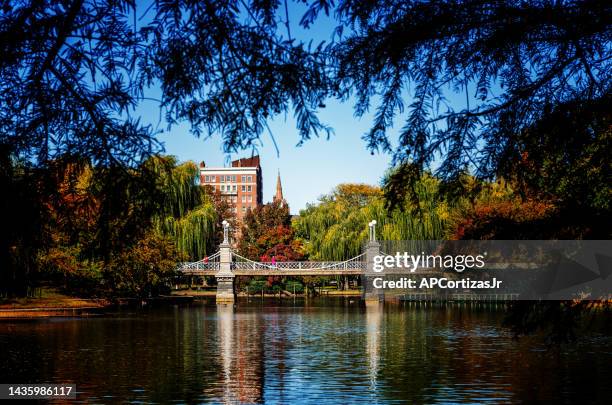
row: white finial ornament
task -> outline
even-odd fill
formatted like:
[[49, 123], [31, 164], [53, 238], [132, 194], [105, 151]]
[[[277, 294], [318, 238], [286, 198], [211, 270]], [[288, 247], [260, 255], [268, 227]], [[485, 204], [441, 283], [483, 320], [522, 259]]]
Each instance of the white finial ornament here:
[[229, 243], [228, 241], [229, 227], [229, 223], [227, 220], [223, 220], [222, 224], [223, 226], [223, 234], [224, 236], [223, 243]]
[[377, 223], [377, 221], [375, 220], [373, 220], [369, 222], [369, 240], [371, 241], [375, 241], [376, 239], [375, 227]]

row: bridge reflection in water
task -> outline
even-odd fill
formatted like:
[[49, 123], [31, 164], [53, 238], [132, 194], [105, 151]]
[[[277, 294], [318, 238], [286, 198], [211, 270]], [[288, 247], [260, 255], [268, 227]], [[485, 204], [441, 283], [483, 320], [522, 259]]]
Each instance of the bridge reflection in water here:
[[383, 303], [377, 303], [374, 305], [366, 305], [366, 342], [367, 340], [366, 352], [368, 364], [370, 389], [373, 393], [377, 388], [377, 378], [379, 370], [379, 363], [381, 339], [381, 326], [383, 310]]
[[[221, 370], [219, 370], [220, 384], [205, 394], [223, 403], [252, 403], [264, 401], [263, 390], [265, 375], [264, 357], [273, 357], [274, 360], [278, 400], [284, 403], [284, 376], [288, 373], [303, 373], [308, 364], [292, 363], [285, 352], [298, 342], [287, 341], [284, 337], [294, 332], [301, 340], [308, 336], [301, 336], [303, 330], [287, 330], [284, 320], [286, 314], [282, 311], [276, 315], [268, 313], [267, 320], [262, 320], [260, 313], [238, 313], [235, 305], [225, 304], [217, 306], [217, 331]], [[351, 351], [364, 353], [363, 359], [368, 377], [368, 392], [375, 394], [377, 387], [377, 380], [379, 373], [379, 365], [383, 311], [383, 303], [366, 306], [365, 321], [365, 347], [361, 348], [351, 347]], [[264, 353], [264, 345], [273, 352]], [[223, 397], [218, 397], [221, 392]], [[329, 361], [335, 361], [330, 357]]]
[[582, 336], [579, 342], [551, 351], [543, 339], [513, 339], [511, 331], [501, 325], [505, 306], [493, 303], [461, 305], [446, 303], [391, 303], [363, 306], [354, 298], [320, 297], [315, 299], [277, 300], [240, 300], [240, 305], [151, 306], [139, 311], [123, 310], [106, 316], [48, 321], [0, 323], [0, 381], [73, 381], [77, 383], [79, 402], [84, 403], [327, 403], [341, 404], [442, 403], [607, 403], [612, 394], [609, 380], [612, 376], [612, 338], [604, 335]]

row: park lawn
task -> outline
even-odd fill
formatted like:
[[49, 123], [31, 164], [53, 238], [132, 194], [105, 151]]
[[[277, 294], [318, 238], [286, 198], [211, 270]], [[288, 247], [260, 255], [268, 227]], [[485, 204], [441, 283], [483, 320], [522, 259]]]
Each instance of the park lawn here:
[[38, 297], [13, 298], [0, 298], [0, 310], [23, 309], [45, 308], [45, 309], [68, 308], [80, 308], [103, 307], [110, 304], [109, 300], [101, 299], [88, 299], [70, 296], [60, 293], [56, 288], [42, 288]]

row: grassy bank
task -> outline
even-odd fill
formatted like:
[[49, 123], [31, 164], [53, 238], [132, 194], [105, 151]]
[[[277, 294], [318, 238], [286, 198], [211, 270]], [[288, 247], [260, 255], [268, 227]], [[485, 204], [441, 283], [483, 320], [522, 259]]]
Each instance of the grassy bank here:
[[17, 316], [22, 316], [26, 317], [35, 316], [43, 316], [46, 312], [50, 313], [63, 310], [83, 309], [92, 308], [100, 308], [108, 306], [111, 304], [108, 300], [102, 299], [88, 299], [66, 295], [53, 288], [42, 288], [38, 297], [12, 298], [4, 298], [0, 299], [0, 317]]

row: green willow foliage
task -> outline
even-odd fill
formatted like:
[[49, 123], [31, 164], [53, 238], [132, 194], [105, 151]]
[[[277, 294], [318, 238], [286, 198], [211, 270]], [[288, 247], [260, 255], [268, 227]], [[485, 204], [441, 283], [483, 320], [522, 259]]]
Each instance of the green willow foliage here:
[[151, 158], [144, 163], [145, 169], [153, 174], [157, 180], [157, 186], [161, 195], [159, 214], [153, 218], [153, 226], [160, 233], [171, 237], [179, 251], [185, 254], [189, 260], [197, 260], [211, 253], [213, 249], [214, 231], [217, 215], [211, 200], [197, 182], [199, 171], [197, 165], [191, 161], [177, 165], [176, 158], [169, 156], [156, 156]]
[[376, 232], [378, 240], [423, 240], [440, 239], [444, 237], [445, 226], [449, 216], [449, 207], [447, 203], [438, 199], [439, 181], [426, 175], [416, 186], [420, 201], [418, 206], [406, 204], [402, 209], [387, 210], [384, 198], [379, 188], [360, 185], [340, 185], [329, 195], [322, 197], [318, 204], [309, 205], [293, 223], [297, 237], [303, 239], [310, 258], [314, 260], [345, 260], [360, 254], [368, 236], [368, 223], [374, 218], [377, 222]]

